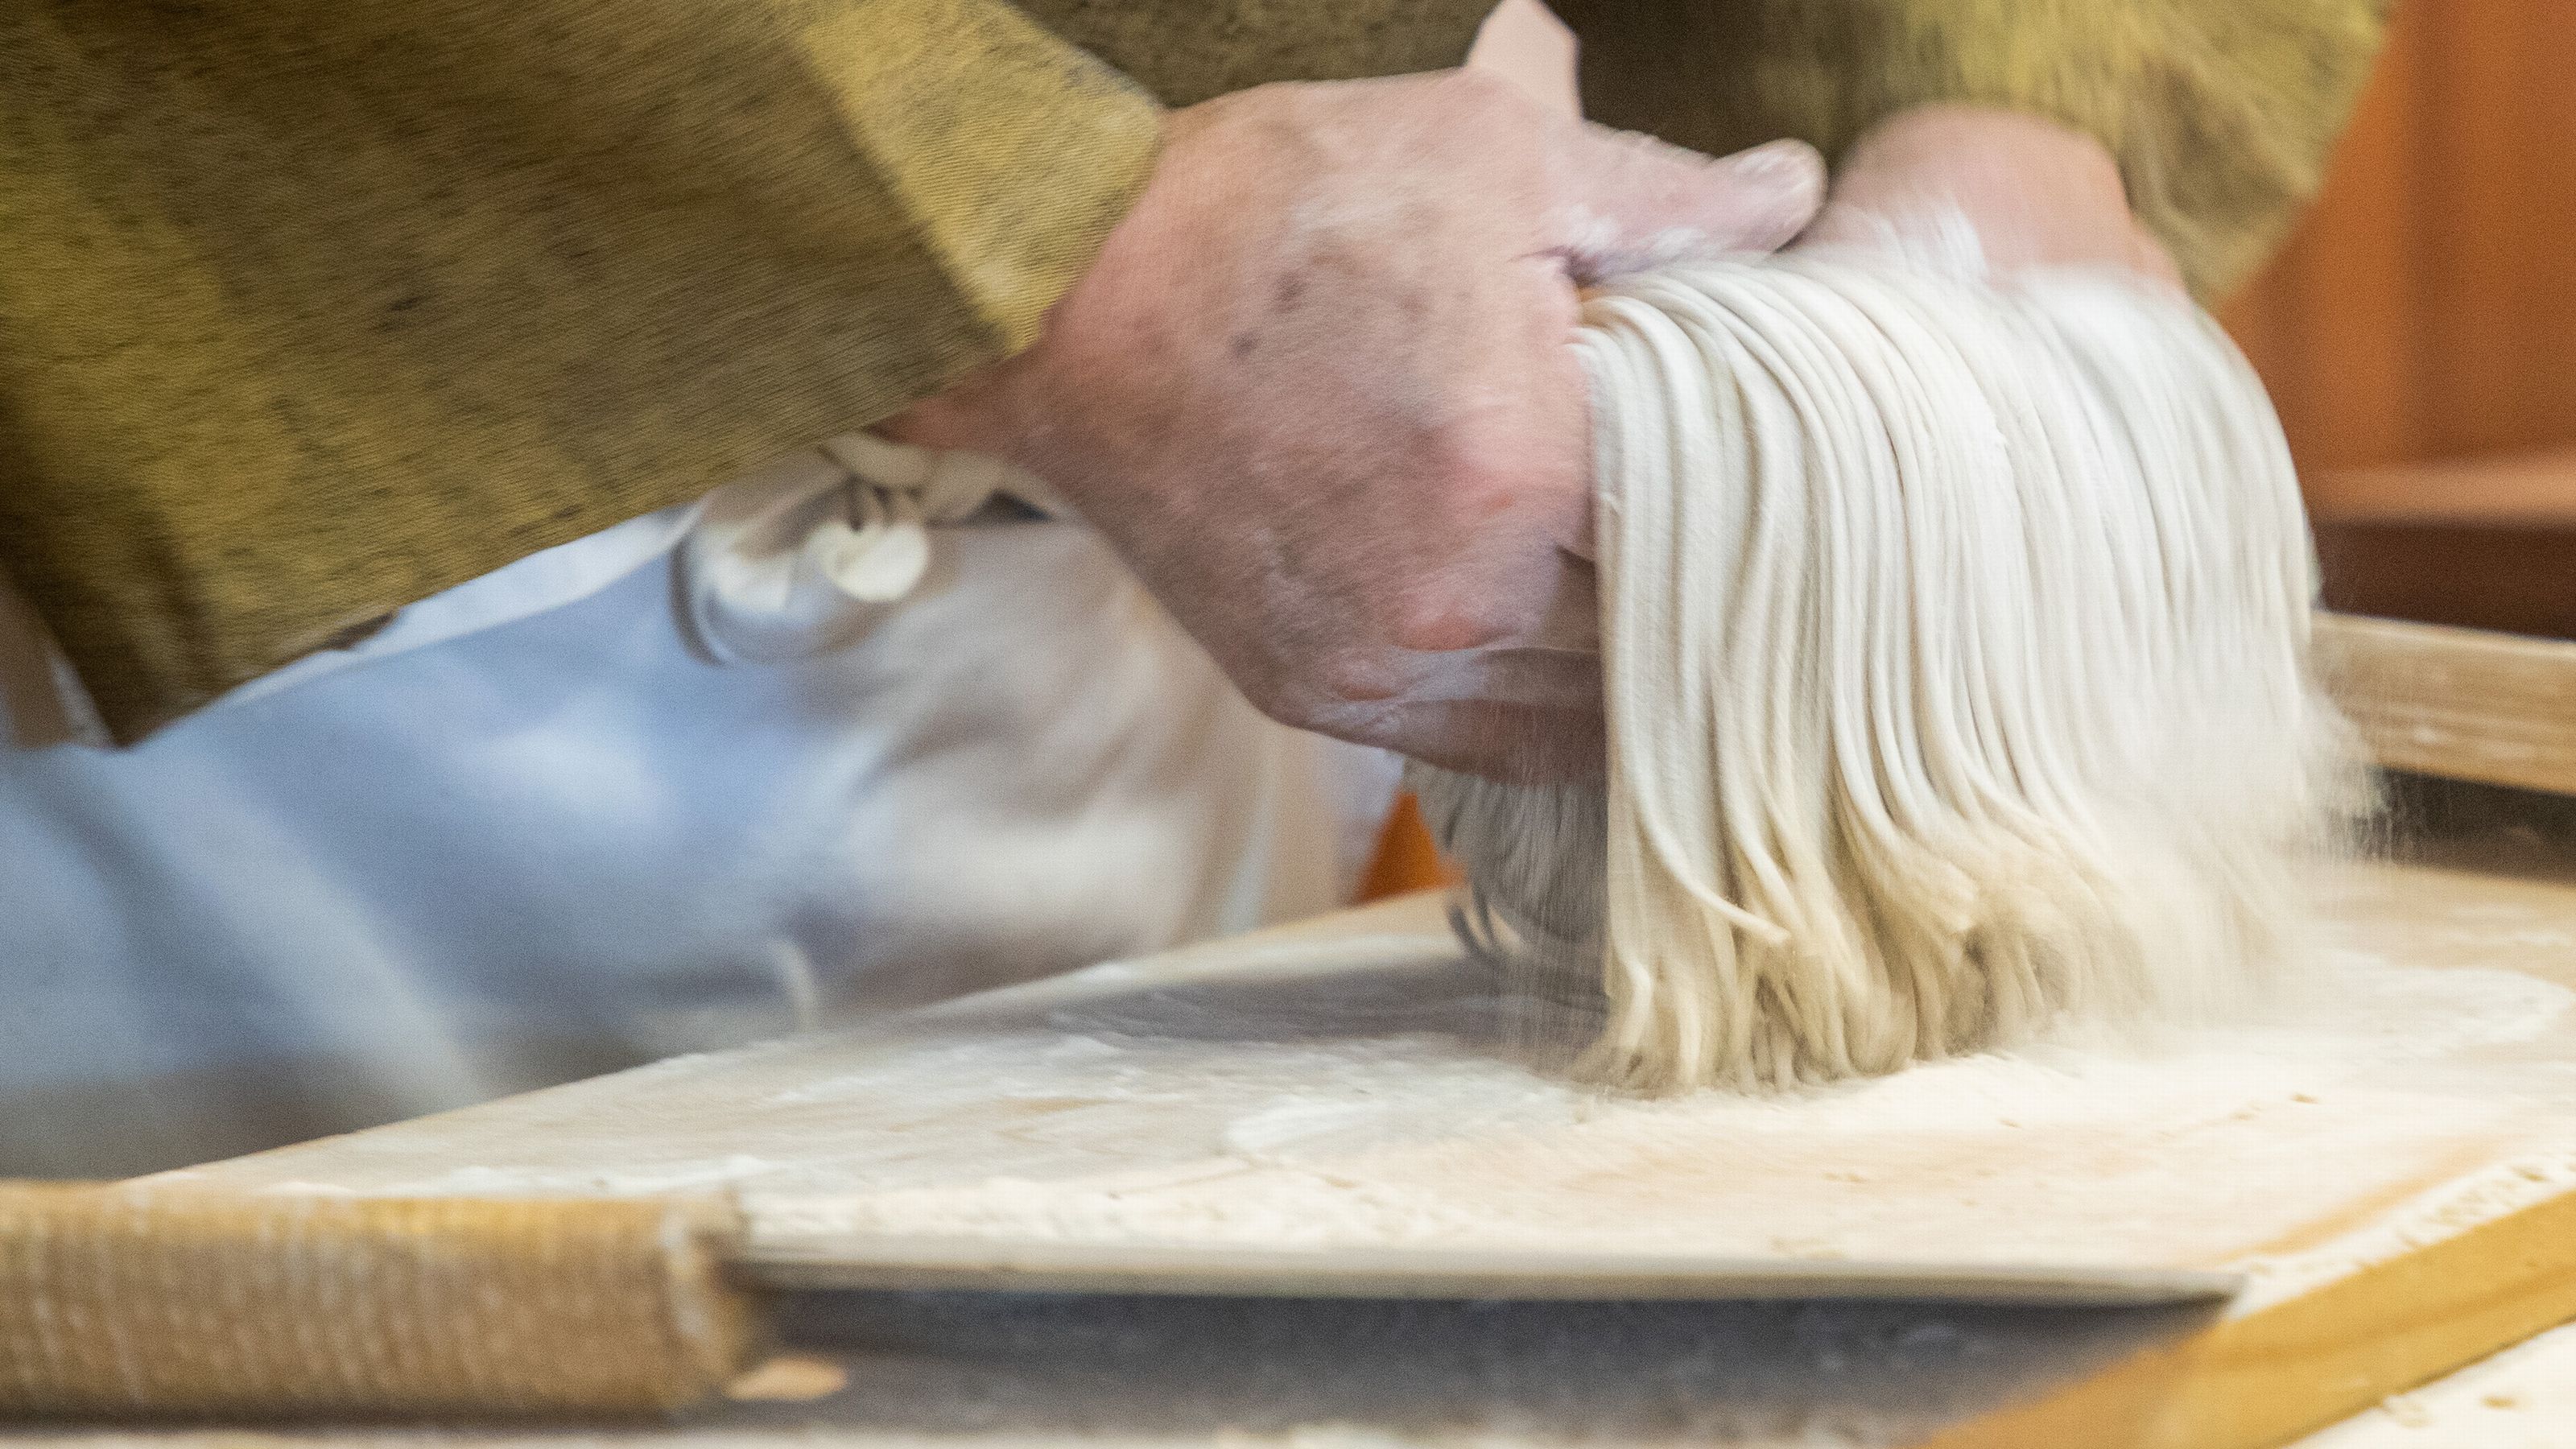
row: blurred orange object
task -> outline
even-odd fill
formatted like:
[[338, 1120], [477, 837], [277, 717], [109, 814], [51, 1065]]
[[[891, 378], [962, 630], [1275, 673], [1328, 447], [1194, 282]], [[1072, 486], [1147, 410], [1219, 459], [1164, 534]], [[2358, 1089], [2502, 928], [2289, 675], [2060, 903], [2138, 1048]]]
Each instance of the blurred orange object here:
[[2396, 6], [2386, 48], [2314, 205], [2275, 260], [2222, 313], [2269, 386], [2302, 467], [2313, 470], [2409, 462], [2576, 442], [2576, 185], [2570, 186], [2567, 157], [2576, 153], [2576, 7], [2563, 0], [2410, 0]]
[[2305, 479], [2331, 606], [2357, 612], [2523, 633], [2576, 637], [2576, 232], [2576, 186], [2568, 185], [2567, 156], [2576, 153], [2576, 7], [2563, 0], [2408, 0], [2396, 7], [2388, 44], [2317, 201], [2279, 257], [2221, 314], [2270, 388]]
[[2547, 637], [2576, 638], [2576, 447], [2563, 446], [2527, 452], [2310, 472], [2305, 480], [2324, 574], [2326, 603], [2349, 612]]
[[2565, 157], [2576, 154], [2576, 7], [2563, 0], [2406, 0], [2319, 197], [2284, 251], [2222, 314], [2271, 392], [2307, 486], [2331, 607], [2444, 624], [2576, 638], [2576, 208]]
[[1413, 795], [1400, 794], [1386, 821], [1362, 881], [1358, 901], [1364, 903], [1415, 890], [1453, 884], [1460, 879], [1456, 869], [1441, 857], [1428, 832]]

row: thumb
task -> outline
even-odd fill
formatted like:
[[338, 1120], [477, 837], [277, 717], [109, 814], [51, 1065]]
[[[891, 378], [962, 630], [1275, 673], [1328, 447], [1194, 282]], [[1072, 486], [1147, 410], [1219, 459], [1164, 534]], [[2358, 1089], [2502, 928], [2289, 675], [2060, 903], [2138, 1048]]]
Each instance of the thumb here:
[[1567, 130], [1560, 148], [1562, 215], [1549, 221], [1558, 231], [1551, 248], [1564, 257], [1578, 282], [1590, 282], [1690, 256], [1743, 251], [1770, 252], [1788, 243], [1814, 218], [1826, 191], [1826, 168], [1818, 151], [1801, 140], [1779, 140], [1722, 158], [1708, 157], [1643, 135], [1587, 124]]
[[1577, 70], [1578, 45], [1575, 34], [1539, 0], [1501, 0], [1483, 22], [1463, 64], [1466, 69], [1483, 71], [1515, 83], [1533, 99], [1569, 118], [1581, 117]]

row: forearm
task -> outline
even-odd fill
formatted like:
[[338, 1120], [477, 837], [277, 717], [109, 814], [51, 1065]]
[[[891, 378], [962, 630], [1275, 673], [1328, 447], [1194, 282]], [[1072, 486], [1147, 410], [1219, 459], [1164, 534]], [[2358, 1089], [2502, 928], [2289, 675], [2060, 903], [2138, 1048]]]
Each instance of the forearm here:
[[332, 0], [239, 0], [187, 12], [36, 3], [0, 18], [0, 201], [12, 254], [0, 280], [0, 566], [20, 580], [120, 736], [129, 738], [368, 619], [534, 551], [695, 494], [782, 449], [874, 421], [1026, 342], [1126, 207], [1153, 163], [1159, 112], [1142, 90], [997, 0], [868, 0], [864, 3], [480, 0], [347, 6]]

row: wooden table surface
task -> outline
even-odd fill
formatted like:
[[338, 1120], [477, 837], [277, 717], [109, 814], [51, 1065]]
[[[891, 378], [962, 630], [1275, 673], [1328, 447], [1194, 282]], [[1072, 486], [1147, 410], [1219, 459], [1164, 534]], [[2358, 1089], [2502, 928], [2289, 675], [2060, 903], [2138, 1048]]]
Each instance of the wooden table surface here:
[[[2576, 885], [2473, 871], [2367, 865], [2333, 875], [2327, 994], [2286, 1002], [2289, 1018], [2106, 1056], [1961, 1063], [1781, 1103], [1581, 1104], [1446, 1016], [1464, 997], [1423, 902], [952, 1005], [921, 1019], [658, 1067], [200, 1170], [195, 1177], [276, 1191], [478, 1192], [731, 1183], [751, 1206], [755, 1243], [871, 1242], [889, 1229], [1010, 1242], [1046, 1203], [1052, 1233], [1136, 1242], [1121, 1194], [1155, 1203], [1148, 1233], [1223, 1245], [1283, 1232], [1319, 1248], [1426, 1220], [1463, 1239], [1714, 1252], [1817, 1263], [1892, 1260], [2237, 1271], [2253, 1285], [2228, 1308], [1820, 1301], [1470, 1303], [921, 1293], [797, 1294], [781, 1311], [788, 1339], [836, 1366], [847, 1385], [811, 1403], [732, 1404], [685, 1424], [614, 1430], [295, 1430], [294, 1440], [484, 1444], [1377, 1444], [1382, 1442], [2045, 1445], [2052, 1449], [2286, 1443], [2311, 1426], [2576, 1313], [2576, 1009]], [[2314, 1449], [2576, 1443], [2576, 1331], [2561, 1331], [2306, 1441]], [[1395, 1218], [1328, 1211], [1336, 1194], [1416, 1195]], [[1393, 991], [1363, 968], [1402, 957], [1416, 990]]]

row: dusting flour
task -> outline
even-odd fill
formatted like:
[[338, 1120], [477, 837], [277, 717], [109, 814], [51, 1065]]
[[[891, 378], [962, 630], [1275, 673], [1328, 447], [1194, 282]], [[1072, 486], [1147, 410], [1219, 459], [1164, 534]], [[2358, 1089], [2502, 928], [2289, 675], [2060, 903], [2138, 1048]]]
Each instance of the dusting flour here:
[[[1056, 1013], [1057, 1036], [1002, 1037], [803, 1089], [802, 1101], [902, 1097], [933, 1121], [949, 1101], [1038, 1104], [1004, 1128], [1015, 1170], [961, 1177], [947, 1156], [919, 1178], [898, 1161], [874, 1165], [864, 1191], [763, 1173], [749, 1178], [758, 1233], [775, 1242], [882, 1235], [1245, 1247], [1403, 1246], [1843, 1260], [2233, 1267], [2253, 1273], [2257, 1294], [2288, 1293], [2343, 1261], [2276, 1251], [2281, 1226], [2425, 1178], [2430, 1196], [2348, 1236], [2340, 1251], [2378, 1256], [2576, 1183], [2576, 1062], [2547, 1045], [2576, 1036], [2576, 988], [2517, 966], [2562, 957], [2528, 913], [2490, 905], [2403, 929], [2371, 923], [2369, 906], [2404, 912], [2404, 896], [2354, 897], [2357, 915], [2309, 976], [2242, 1025], [2169, 1030], [2159, 1041], [2042, 1046], [1922, 1065], [1898, 1075], [1779, 1095], [1603, 1096], [1493, 1053], [1494, 1030], [1424, 1033], [1401, 1004], [1311, 1006], [1310, 1034], [1255, 1016], [1246, 1042], [1207, 1034], [1214, 996], [1170, 991]], [[2406, 965], [2403, 952], [2429, 937], [2464, 965]], [[2523, 1059], [2515, 1092], [2470, 1064]], [[1432, 974], [1423, 996], [1456, 1005], [1451, 978]], [[1348, 1035], [1355, 1009], [1394, 1030]]]
[[1319, 930], [1085, 972], [843, 1033], [702, 1056], [189, 1173], [239, 1189], [478, 1195], [731, 1188], [742, 1197], [755, 1260], [929, 1261], [898, 1239], [1196, 1249], [1398, 1248], [1800, 1262], [1864, 1283], [1885, 1270], [2235, 1271], [2251, 1280], [2244, 1304], [2268, 1302], [2576, 1188], [2576, 886], [2418, 866], [2350, 863], [2321, 871], [2317, 960], [2259, 1010], [2230, 1026], [2168, 1027], [2155, 1037], [2025, 1046], [1799, 1091], [1635, 1097], [1588, 1090], [1517, 1050], [1525, 1004], [1453, 941], [1438, 901], [1393, 902]]

